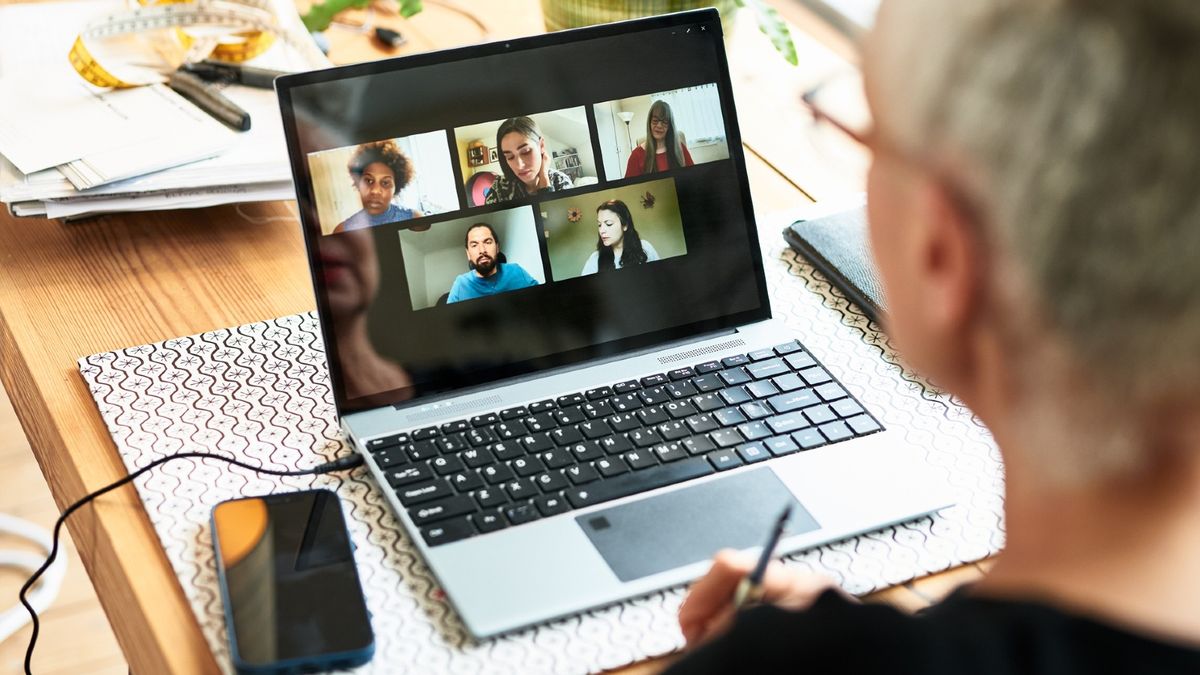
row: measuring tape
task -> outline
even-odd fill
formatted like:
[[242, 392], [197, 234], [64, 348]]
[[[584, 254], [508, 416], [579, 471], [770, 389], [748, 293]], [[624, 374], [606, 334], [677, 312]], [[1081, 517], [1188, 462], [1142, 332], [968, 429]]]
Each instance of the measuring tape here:
[[163, 73], [175, 70], [182, 64], [210, 58], [228, 62], [242, 62], [262, 54], [275, 42], [277, 36], [291, 42], [294, 37], [282, 28], [269, 0], [138, 0], [141, 5], [99, 16], [89, 22], [76, 39], [69, 53], [69, 61], [79, 75], [96, 86], [107, 88], [123, 88], [163, 82], [166, 78]]

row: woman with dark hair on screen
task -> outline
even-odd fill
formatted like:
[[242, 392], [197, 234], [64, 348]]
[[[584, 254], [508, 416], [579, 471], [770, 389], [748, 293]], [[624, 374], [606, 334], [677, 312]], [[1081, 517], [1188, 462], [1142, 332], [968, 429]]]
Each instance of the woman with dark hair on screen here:
[[650, 242], [641, 238], [634, 225], [632, 215], [626, 204], [619, 200], [611, 200], [603, 203], [597, 208], [597, 221], [598, 233], [597, 250], [591, 254], [582, 269], [581, 276], [609, 270], [620, 269], [655, 261], [661, 258]]
[[515, 117], [504, 121], [497, 130], [495, 147], [499, 148], [502, 175], [496, 181], [486, 196], [485, 203], [492, 204], [522, 198], [545, 191], [552, 192], [573, 188], [572, 180], [564, 173], [552, 168], [546, 149], [544, 137], [536, 123], [528, 117]]
[[647, 118], [646, 140], [632, 150], [627, 165], [626, 178], [688, 166], [692, 166], [694, 162], [676, 127], [670, 106], [664, 100], [657, 100], [652, 103]]
[[397, 205], [392, 201], [396, 194], [410, 183], [414, 173], [411, 160], [390, 140], [361, 144], [352, 156], [347, 167], [362, 204], [362, 209], [338, 225], [332, 232], [337, 233], [372, 227], [419, 217], [424, 215], [418, 211]]

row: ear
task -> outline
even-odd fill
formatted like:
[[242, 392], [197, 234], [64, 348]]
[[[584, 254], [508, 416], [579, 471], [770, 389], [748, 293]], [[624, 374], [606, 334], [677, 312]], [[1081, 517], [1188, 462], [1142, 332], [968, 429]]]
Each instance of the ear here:
[[925, 180], [919, 190], [919, 231], [914, 243], [919, 283], [923, 293], [925, 319], [945, 335], [960, 335], [971, 323], [982, 289], [984, 256], [978, 225], [941, 181]]

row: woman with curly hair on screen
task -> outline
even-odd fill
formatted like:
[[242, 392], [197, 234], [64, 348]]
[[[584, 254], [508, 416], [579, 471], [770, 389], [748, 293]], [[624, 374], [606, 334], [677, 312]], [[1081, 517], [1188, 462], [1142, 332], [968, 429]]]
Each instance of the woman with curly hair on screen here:
[[345, 220], [334, 229], [334, 234], [422, 217], [422, 212], [397, 205], [392, 201], [396, 194], [410, 183], [414, 174], [411, 160], [390, 140], [359, 145], [348, 164], [348, 171], [361, 199], [362, 209]]

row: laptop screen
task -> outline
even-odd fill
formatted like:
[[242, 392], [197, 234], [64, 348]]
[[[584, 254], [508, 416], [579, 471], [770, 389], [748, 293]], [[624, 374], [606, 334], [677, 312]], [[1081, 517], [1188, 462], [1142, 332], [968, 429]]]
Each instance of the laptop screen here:
[[283, 77], [277, 83], [338, 411], [414, 402], [507, 378], [644, 348], [770, 316], [719, 23], [715, 11], [701, 11]]

